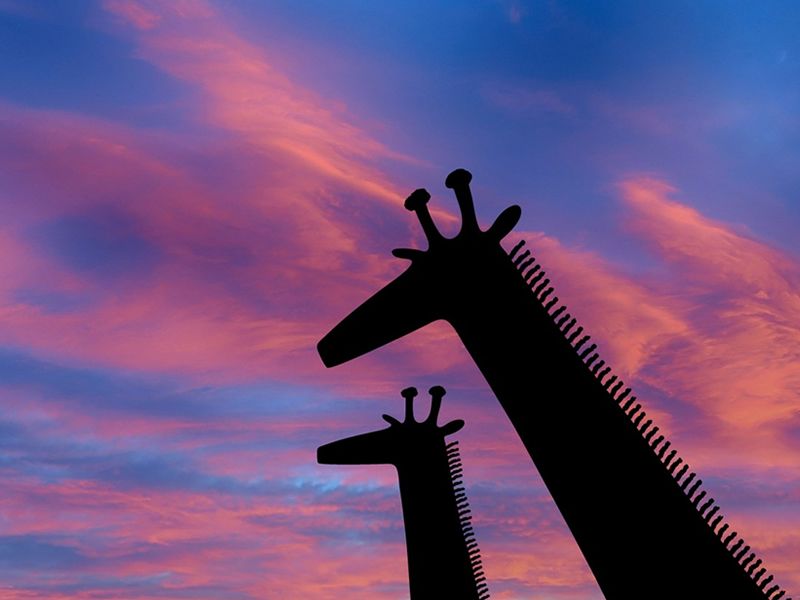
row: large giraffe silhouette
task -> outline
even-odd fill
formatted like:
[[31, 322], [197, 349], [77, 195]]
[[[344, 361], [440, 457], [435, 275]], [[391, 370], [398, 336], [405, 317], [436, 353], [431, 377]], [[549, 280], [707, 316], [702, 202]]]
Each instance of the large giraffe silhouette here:
[[607, 599], [613, 600], [643, 597], [674, 600], [678, 598], [779, 599], [785, 596], [737, 533], [730, 530], [713, 501], [700, 488], [701, 482], [674, 451], [623, 384], [599, 358], [595, 347], [554, 295], [549, 280], [527, 250], [519, 254], [521, 242], [508, 254], [499, 243], [517, 223], [522, 210], [516, 205], [505, 209], [486, 232], [479, 229], [470, 190], [471, 173], [459, 168], [448, 176], [445, 184], [455, 192], [462, 218], [461, 231], [452, 239], [442, 237], [426, 208], [430, 195], [422, 188], [410, 194], [404, 207], [416, 213], [430, 246], [427, 250], [397, 249], [392, 254], [411, 261], [409, 268], [357, 308], [320, 341], [317, 348], [326, 367], [346, 362], [439, 319], [450, 323], [483, 374], [516, 429]]
[[405, 399], [405, 417], [402, 423], [389, 415], [382, 415], [389, 424], [388, 428], [347, 438], [321, 446], [317, 452], [319, 464], [393, 464], [398, 473], [406, 539], [411, 600], [486, 600], [489, 595], [482, 569], [479, 551], [470, 522], [471, 518], [465, 491], [461, 484], [462, 469], [457, 442], [445, 443], [445, 436], [460, 430], [465, 423], [461, 420], [451, 421], [441, 426], [436, 424], [445, 389], [439, 385], [431, 388], [431, 409], [427, 418], [419, 422], [414, 419], [413, 401], [418, 391], [412, 387], [404, 389], [401, 393]]

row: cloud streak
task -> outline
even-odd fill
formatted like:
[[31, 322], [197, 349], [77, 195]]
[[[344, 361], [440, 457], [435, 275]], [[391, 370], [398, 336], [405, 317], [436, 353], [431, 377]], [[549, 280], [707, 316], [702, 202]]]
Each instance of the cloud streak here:
[[[325, 372], [313, 345], [337, 320], [399, 272], [403, 264], [388, 258], [391, 247], [412, 245], [420, 236], [399, 200], [410, 190], [397, 173], [420, 166], [379, 140], [340, 105], [294, 82], [261, 47], [241, 36], [218, 6], [203, 2], [106, 1], [112, 34], [134, 46], [137, 57], [190, 89], [186, 105], [193, 131], [143, 129], [70, 112], [0, 103], [0, 198], [5, 214], [0, 229], [0, 397], [4, 405], [0, 553], [4, 598], [90, 598], [99, 595], [132, 598], [395, 598], [407, 593], [397, 484], [393, 470], [315, 466], [313, 449], [323, 442], [381, 426], [380, 412], [398, 413], [402, 386], [444, 384], [450, 390], [443, 417], [468, 420], [460, 437], [478, 536], [495, 598], [545, 595], [563, 600], [601, 597], [574, 543], [509, 425], [450, 329], [440, 323], [348, 366]], [[787, 588], [799, 588], [800, 530], [797, 490], [800, 441], [798, 366], [800, 265], [796, 257], [700, 212], [665, 177], [630, 176], [615, 189], [622, 230], [612, 231], [651, 256], [647, 273], [542, 232], [524, 233], [572, 311], [600, 342], [605, 358], [640, 394], [649, 412], [703, 476], [729, 516]], [[542, 89], [491, 98], [506, 108], [574, 119], [581, 114], [543, 82]]]

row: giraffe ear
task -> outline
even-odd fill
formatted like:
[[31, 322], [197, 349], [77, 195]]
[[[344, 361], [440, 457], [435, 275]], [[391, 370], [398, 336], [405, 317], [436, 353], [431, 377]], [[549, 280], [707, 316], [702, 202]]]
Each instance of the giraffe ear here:
[[412, 261], [422, 256], [425, 252], [421, 250], [415, 249], [403, 248], [393, 249], [391, 254], [398, 258], [407, 259]]
[[391, 425], [393, 426], [397, 425], [398, 426], [402, 424], [395, 418], [387, 414], [382, 414], [382, 418]]
[[444, 436], [449, 435], [458, 431], [464, 427], [464, 421], [460, 419], [456, 419], [458, 420], [451, 421], [442, 426], [440, 430]]
[[504, 238], [513, 228], [517, 223], [521, 216], [521, 208], [517, 205], [512, 205], [504, 210], [496, 219], [492, 226], [487, 230], [486, 234], [498, 242]]

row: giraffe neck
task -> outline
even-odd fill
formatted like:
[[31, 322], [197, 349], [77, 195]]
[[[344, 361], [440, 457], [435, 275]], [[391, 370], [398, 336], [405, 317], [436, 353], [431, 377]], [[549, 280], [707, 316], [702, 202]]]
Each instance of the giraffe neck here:
[[645, 416], [630, 417], [637, 404], [599, 369], [600, 376], [586, 365], [593, 353], [580, 357], [590, 344], [574, 349], [582, 334], [570, 341], [552, 315], [556, 304], [540, 300], [546, 289], [534, 283], [535, 294], [507, 256], [491, 284], [492, 294], [480, 294], [478, 303], [461, 303], [448, 318], [510, 418], [569, 527], [607, 599], [644, 597], [658, 598], [697, 598], [778, 599], [784, 594], [775, 586], [741, 540], [714, 516], [717, 511], [682, 468]]
[[483, 600], [489, 597], [481, 568], [477, 547], [472, 536], [466, 499], [460, 483], [460, 460], [455, 442], [447, 445], [442, 441], [434, 453], [419, 453], [397, 466], [404, 520], [408, 561], [411, 600], [439, 600], [443, 598], [455, 598], [467, 600]]

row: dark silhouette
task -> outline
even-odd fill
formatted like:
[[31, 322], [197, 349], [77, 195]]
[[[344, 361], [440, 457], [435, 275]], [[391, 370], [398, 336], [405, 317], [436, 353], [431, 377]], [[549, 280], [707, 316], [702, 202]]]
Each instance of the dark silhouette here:
[[384, 419], [390, 424], [388, 428], [347, 438], [321, 446], [318, 450], [318, 462], [322, 464], [393, 464], [397, 469], [401, 496], [406, 538], [411, 600], [483, 600], [489, 597], [478, 549], [470, 523], [471, 519], [465, 492], [461, 482], [462, 471], [457, 442], [445, 443], [444, 437], [461, 429], [465, 423], [461, 420], [452, 421], [440, 427], [436, 422], [445, 390], [438, 385], [429, 390], [432, 398], [429, 416], [423, 422], [414, 421], [413, 400], [418, 391], [413, 387], [402, 391], [406, 404], [404, 422], [383, 414]]
[[643, 597], [671, 599], [686, 598], [777, 599], [784, 595], [734, 530], [730, 531], [714, 503], [700, 488], [701, 483], [671, 448], [635, 399], [595, 351], [596, 347], [555, 296], [547, 276], [520, 242], [508, 255], [499, 244], [517, 222], [522, 211], [516, 205], [505, 210], [485, 233], [478, 228], [469, 183], [472, 175], [460, 168], [448, 176], [445, 184], [455, 192], [463, 219], [458, 236], [446, 240], [435, 227], [426, 205], [430, 197], [426, 190], [415, 190], [404, 205], [416, 213], [430, 245], [427, 251], [404, 249], [392, 251], [395, 256], [411, 260], [409, 268], [355, 310], [320, 341], [317, 348], [325, 364], [330, 367], [355, 358], [440, 318], [451, 324], [490, 385], [521, 438], [608, 600]]

